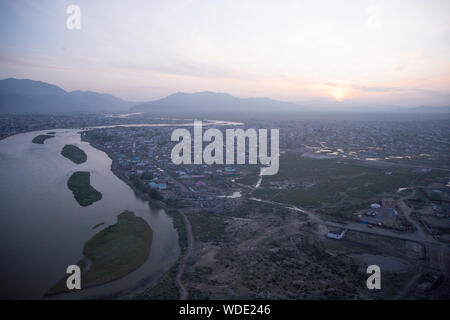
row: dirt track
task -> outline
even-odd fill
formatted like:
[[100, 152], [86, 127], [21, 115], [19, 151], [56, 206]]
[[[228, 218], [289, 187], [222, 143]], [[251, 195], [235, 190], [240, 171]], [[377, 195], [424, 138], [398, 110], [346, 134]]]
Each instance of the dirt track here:
[[192, 252], [193, 246], [193, 237], [191, 225], [188, 219], [184, 213], [180, 209], [180, 213], [183, 217], [186, 227], [188, 242], [186, 253], [180, 261], [176, 278], [176, 284], [179, 290], [180, 294], [179, 299], [182, 300], [186, 300], [188, 296], [188, 292], [182, 281], [182, 279], [186, 266], [188, 260]]

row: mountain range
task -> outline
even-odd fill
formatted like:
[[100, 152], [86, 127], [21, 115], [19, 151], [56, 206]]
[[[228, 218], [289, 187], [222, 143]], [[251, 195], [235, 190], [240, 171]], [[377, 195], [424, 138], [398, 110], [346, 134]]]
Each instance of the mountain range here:
[[55, 85], [39, 81], [23, 79], [8, 78], [0, 81], [0, 113], [44, 113], [67, 112], [119, 112], [123, 111], [138, 112], [166, 112], [170, 113], [181, 112], [237, 112], [242, 111], [249, 112], [274, 111], [295, 111], [300, 109], [298, 104], [287, 102], [283, 102], [267, 98], [238, 98], [226, 93], [203, 92], [195, 93], [185, 93], [179, 92], [158, 100], [142, 103], [126, 101], [108, 94], [103, 94], [90, 91], [76, 91], [68, 92]]
[[189, 93], [180, 92], [173, 94], [161, 99], [133, 106], [130, 110], [134, 112], [180, 112], [184, 111], [199, 112], [255, 112], [294, 111], [305, 110], [299, 105], [295, 103], [279, 101], [268, 98], [238, 98], [226, 93], [217, 93], [206, 91], [207, 92]]
[[113, 112], [126, 111], [136, 103], [126, 101], [108, 94], [103, 94], [90, 91], [76, 91], [68, 92], [55, 85], [43, 82], [26, 79], [20, 79], [11, 78], [0, 80], [0, 113], [43, 113], [66, 112]]
[[[8, 78], [0, 81], [0, 113], [64, 113], [133, 112], [177, 113], [228, 112], [246, 112], [250, 113], [263, 112], [327, 111], [339, 111], [345, 110], [345, 106], [335, 101], [313, 101], [301, 103], [286, 102], [265, 98], [238, 98], [226, 93], [217, 93], [208, 91], [195, 93], [188, 93], [178, 92], [161, 99], [148, 102], [132, 102], [124, 100], [109, 94], [104, 94], [91, 91], [74, 91], [68, 92], [55, 85], [44, 82], [25, 79]], [[377, 110], [384, 112], [397, 111], [443, 113], [450, 113], [450, 107], [446, 106], [439, 107], [421, 106], [410, 108], [399, 108], [391, 107]], [[361, 106], [355, 105], [350, 109], [361, 111]], [[365, 111], [378, 111], [372, 107]]]

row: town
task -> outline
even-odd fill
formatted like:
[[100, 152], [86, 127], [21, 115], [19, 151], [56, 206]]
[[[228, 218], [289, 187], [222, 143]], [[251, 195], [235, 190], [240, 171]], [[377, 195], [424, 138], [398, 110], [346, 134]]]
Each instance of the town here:
[[[319, 115], [299, 114], [286, 116], [260, 115], [256, 117], [225, 115], [221, 121], [206, 120], [215, 116], [182, 115], [176, 118], [163, 114], [97, 115], [71, 117], [66, 115], [1, 116], [2, 136], [39, 129], [73, 128], [79, 130], [82, 140], [103, 151], [112, 159], [111, 170], [131, 187], [137, 195], [173, 215], [184, 257], [158, 282], [132, 297], [142, 299], [178, 298], [181, 290], [192, 299], [217, 298], [225, 296], [265, 299], [334, 298], [418, 298], [426, 296], [442, 297], [448, 293], [448, 244], [450, 240], [450, 154], [448, 150], [450, 125], [446, 119], [425, 119], [408, 115], [408, 119], [366, 115], [350, 115], [341, 120]], [[179, 140], [172, 141], [172, 133], [180, 127], [194, 137], [194, 119], [203, 120], [209, 128], [226, 135], [226, 129], [279, 129], [279, 172], [274, 175], [261, 175], [262, 164], [252, 162], [249, 148], [239, 155], [246, 160], [244, 164], [210, 163], [173, 163], [171, 153]], [[370, 292], [364, 288], [366, 267], [373, 264], [381, 266], [384, 282], [381, 290]], [[192, 160], [196, 148], [189, 148]], [[226, 154], [226, 144], [221, 151]]]
[[[267, 129], [259, 129], [259, 137], [255, 129], [226, 129], [226, 164], [234, 164], [235, 158], [237, 158], [236, 164], [245, 164], [247, 158], [249, 164], [256, 164], [259, 158], [260, 164], [269, 165], [267, 168], [261, 169], [261, 175], [272, 175], [278, 173], [279, 145], [279, 133], [278, 129], [271, 129], [271, 153], [268, 157], [267, 150]], [[202, 133], [202, 121], [194, 121], [194, 128], [193, 151], [191, 145], [192, 138], [190, 132], [186, 129], [175, 129], [171, 135], [171, 141], [179, 141], [180, 137], [182, 141], [175, 145], [171, 153], [171, 159], [174, 164], [192, 164], [191, 159], [194, 158], [194, 164], [212, 164], [221, 164], [225, 163], [223, 153], [224, 148], [223, 135], [220, 130], [211, 128]], [[203, 151], [202, 141], [209, 142], [214, 138], [214, 140], [207, 145]], [[248, 153], [246, 150], [246, 138], [248, 138]]]

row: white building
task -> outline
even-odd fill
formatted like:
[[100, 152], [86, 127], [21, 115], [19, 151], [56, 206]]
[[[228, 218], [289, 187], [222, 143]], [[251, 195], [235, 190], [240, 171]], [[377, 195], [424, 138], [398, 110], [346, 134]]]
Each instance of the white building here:
[[331, 231], [326, 235], [330, 238], [340, 240], [344, 237], [346, 230], [346, 229], [343, 230], [341, 229], [337, 230]]

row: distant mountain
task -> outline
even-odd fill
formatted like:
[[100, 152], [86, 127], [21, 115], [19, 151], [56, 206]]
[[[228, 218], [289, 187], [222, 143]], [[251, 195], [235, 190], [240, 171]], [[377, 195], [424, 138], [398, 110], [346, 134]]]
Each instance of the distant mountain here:
[[185, 93], [179, 92], [161, 99], [137, 105], [131, 108], [130, 111], [135, 112], [166, 112], [170, 113], [175, 112], [266, 112], [289, 111], [297, 111], [304, 110], [300, 105], [293, 103], [279, 101], [267, 98], [238, 98], [226, 93], [203, 92], [195, 93]]
[[55, 85], [35, 80], [9, 78], [9, 79], [0, 80], [0, 113], [26, 113], [24, 112], [37, 113], [70, 112], [111, 112], [124, 111], [131, 107], [134, 103], [125, 101], [108, 94], [104, 94], [88, 91], [78, 91], [68, 92]]
[[108, 106], [108, 110], [126, 110], [137, 103], [126, 101], [109, 94], [103, 94], [90, 91], [73, 91], [69, 94], [78, 99], [78, 101], [86, 102], [86, 105], [94, 105], [101, 106], [106, 104]]

